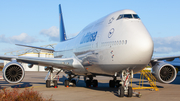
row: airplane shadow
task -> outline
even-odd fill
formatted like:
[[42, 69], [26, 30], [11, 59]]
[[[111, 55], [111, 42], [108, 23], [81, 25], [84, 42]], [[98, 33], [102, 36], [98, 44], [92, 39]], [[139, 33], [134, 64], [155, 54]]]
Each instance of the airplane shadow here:
[[[103, 83], [99, 82], [98, 85], [98, 87], [93, 87], [87, 88], [86, 86], [86, 82], [85, 84], [84, 80], [79, 80], [76, 86], [77, 87], [83, 87], [88, 89], [101, 91], [110, 92], [113, 94], [118, 97], [118, 91], [117, 93], [118, 88], [111, 88], [109, 87], [109, 83]], [[5, 88], [1, 86], [4, 86], [14, 88], [20, 88], [33, 87], [34, 84], [43, 84], [45, 87], [46, 85], [45, 81], [44, 83], [36, 82], [22, 82], [18, 84], [14, 85], [8, 85], [8, 83], [4, 81], [0, 81], [1, 85], [0, 84], [0, 89], [1, 89]], [[58, 86], [63, 86], [64, 84], [64, 82], [67, 78], [64, 76], [63, 75], [60, 79], [59, 77]], [[170, 84], [180, 84], [180, 75], [177, 75], [177, 78]], [[145, 80], [143, 86], [146, 87], [150, 87], [150, 85], [146, 83], [148, 83], [149, 82]], [[134, 84], [138, 86], [139, 85], [139, 81], [137, 80], [138, 81], [133, 81], [132, 84]], [[135, 74], [134, 77], [135, 78], [139, 79], [140, 78], [140, 74]], [[163, 88], [165, 87], [161, 86], [157, 85], [158, 88]], [[143, 85], [141, 84], [140, 84], [141, 86]]]
[[179, 72], [175, 80], [171, 83], [169, 84], [173, 84], [180, 85], [180, 74]]
[[[98, 87], [92, 87], [92, 86], [89, 88], [86, 87], [86, 82], [85, 84], [84, 80], [79, 80], [76, 86], [77, 87], [83, 87], [88, 89], [101, 91], [110, 92], [116, 96], [118, 97], [118, 91], [117, 93], [118, 89], [119, 88], [114, 87], [116, 88], [111, 88], [109, 87], [109, 83], [104, 83], [98, 82]], [[61, 82], [64, 82], [67, 78], [64, 76], [58, 80]], [[143, 87], [150, 87], [150, 84], [143, 84]], [[136, 81], [134, 82], [131, 83], [134, 84], [139, 85], [139, 81]], [[136, 78], [140, 77], [140, 74], [136, 74], [135, 77], [138, 77]], [[157, 85], [158, 88], [163, 88], [165, 87], [161, 86]], [[148, 81], [144, 81], [144, 83], [148, 83]], [[60, 85], [64, 84], [63, 85], [65, 84], [63, 83], [62, 83]], [[58, 84], [59, 86], [59, 82]], [[142, 84], [141, 85], [142, 87]]]

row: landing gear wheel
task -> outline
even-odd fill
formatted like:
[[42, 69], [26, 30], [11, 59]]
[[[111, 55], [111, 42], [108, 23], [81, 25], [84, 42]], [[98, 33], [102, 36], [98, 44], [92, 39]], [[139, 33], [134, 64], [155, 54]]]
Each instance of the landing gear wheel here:
[[118, 89], [118, 96], [120, 97], [124, 97], [124, 87], [120, 86]]
[[109, 83], [109, 87], [114, 88], [115, 86], [115, 81], [114, 80], [110, 80]]
[[93, 80], [93, 87], [98, 87], [98, 81], [97, 80]]
[[65, 87], [69, 87], [69, 80], [65, 80], [65, 84], [64, 82]]
[[54, 86], [54, 88], [57, 88], [58, 87], [57, 82], [57, 80], [53, 80]]
[[76, 80], [71, 80], [72, 84], [73, 83], [72, 87], [76, 87]]
[[132, 87], [129, 86], [128, 89], [128, 93], [127, 97], [132, 97]]
[[50, 85], [51, 81], [50, 80], [46, 80], [46, 87], [49, 88], [50, 88]]
[[116, 80], [115, 84], [117, 89], [118, 88], [123, 85], [120, 84], [121, 80]]
[[86, 86], [87, 88], [91, 87], [91, 81], [90, 80], [86, 80]]

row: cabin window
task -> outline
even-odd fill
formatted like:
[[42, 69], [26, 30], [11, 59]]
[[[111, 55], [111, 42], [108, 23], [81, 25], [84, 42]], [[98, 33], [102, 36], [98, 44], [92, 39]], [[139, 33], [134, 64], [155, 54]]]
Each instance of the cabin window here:
[[122, 44], [124, 44], [124, 40], [122, 40]]
[[125, 44], [127, 44], [127, 40], [125, 40]]

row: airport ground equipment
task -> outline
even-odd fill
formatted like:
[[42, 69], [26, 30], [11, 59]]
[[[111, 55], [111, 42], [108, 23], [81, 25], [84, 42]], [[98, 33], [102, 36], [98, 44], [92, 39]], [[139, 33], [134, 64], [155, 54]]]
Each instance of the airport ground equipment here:
[[133, 96], [135, 97], [139, 97], [139, 99], [142, 95], [139, 91], [138, 93], [134, 91], [133, 92]]
[[[140, 71], [141, 75], [140, 74], [139, 86], [138, 87], [134, 87], [132, 88], [133, 90], [140, 89], [148, 89], [158, 91], [159, 90], [157, 86], [156, 85], [156, 79], [151, 73], [149, 70], [144, 70], [144, 69]], [[146, 79], [150, 85], [150, 87], [144, 87], [144, 79]], [[132, 80], [131, 82], [131, 87], [132, 85]]]

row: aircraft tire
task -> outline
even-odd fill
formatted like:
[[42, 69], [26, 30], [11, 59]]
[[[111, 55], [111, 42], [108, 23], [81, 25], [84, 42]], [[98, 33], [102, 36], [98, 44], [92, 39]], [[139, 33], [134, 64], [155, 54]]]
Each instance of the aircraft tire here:
[[71, 80], [72, 84], [73, 83], [72, 87], [76, 87], [76, 80]]
[[118, 88], [123, 85], [119, 84], [121, 81], [122, 80], [116, 80], [115, 84], [117, 89]]
[[53, 80], [54, 86], [56, 89], [58, 87], [57, 82], [57, 80]]
[[64, 82], [65, 87], [69, 87], [69, 80], [65, 80], [65, 84]]
[[98, 87], [98, 81], [97, 80], [93, 80], [93, 87]]
[[50, 80], [46, 80], [46, 88], [50, 88], [50, 83], [51, 81]]
[[132, 87], [129, 86], [128, 89], [128, 93], [127, 97], [132, 97], [133, 92], [132, 91]]
[[124, 97], [124, 87], [120, 86], [118, 89], [118, 96], [120, 97]]
[[110, 88], [114, 88], [115, 86], [115, 81], [114, 80], [110, 80], [109, 82], [109, 86]]
[[90, 80], [86, 80], [86, 86], [87, 88], [91, 87], [91, 81]]

